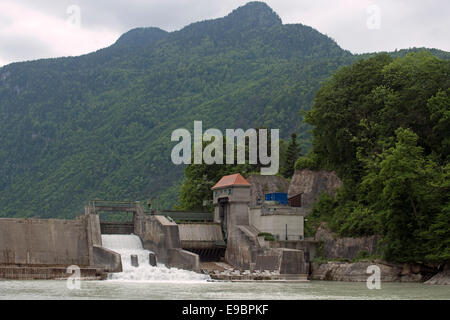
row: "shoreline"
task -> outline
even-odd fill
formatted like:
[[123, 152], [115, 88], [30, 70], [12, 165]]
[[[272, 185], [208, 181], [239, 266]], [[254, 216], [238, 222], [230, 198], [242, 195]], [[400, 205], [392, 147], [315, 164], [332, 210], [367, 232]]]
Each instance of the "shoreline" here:
[[431, 285], [450, 285], [450, 271], [447, 265], [441, 270], [436, 270], [427, 266], [416, 264], [398, 264], [377, 260], [375, 261], [345, 262], [333, 261], [329, 261], [325, 263], [311, 263], [311, 271], [308, 280], [315, 280], [336, 281], [353, 282], [366, 282], [372, 272], [367, 272], [369, 266], [378, 266], [380, 273], [380, 280], [383, 282], [406, 283], [421, 283]]

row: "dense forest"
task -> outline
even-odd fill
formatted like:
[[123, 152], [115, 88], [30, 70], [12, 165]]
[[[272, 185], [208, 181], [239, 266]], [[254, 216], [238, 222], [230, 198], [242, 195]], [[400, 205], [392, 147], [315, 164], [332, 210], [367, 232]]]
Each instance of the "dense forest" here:
[[382, 255], [388, 261], [411, 262], [440, 262], [450, 260], [450, 61], [439, 59], [429, 53], [409, 53], [406, 57], [394, 59], [390, 55], [382, 54], [341, 69], [317, 91], [312, 109], [305, 116], [305, 121], [313, 126], [313, 144], [311, 152], [297, 161], [296, 168], [324, 169], [335, 170], [345, 183], [338, 191], [336, 199], [324, 194], [316, 204], [308, 222], [313, 225], [325, 220], [334, 231], [343, 236], [382, 235]]
[[[171, 133], [176, 128], [192, 129], [194, 120], [202, 120], [205, 128], [279, 128], [287, 150], [293, 132], [299, 145], [288, 151], [292, 155], [299, 151], [306, 153], [311, 147], [311, 128], [318, 125], [313, 120], [303, 123], [303, 117], [314, 103], [314, 96], [324, 82], [341, 67], [374, 55], [354, 55], [338, 46], [335, 41], [311, 28], [300, 24], [283, 25], [280, 18], [266, 4], [254, 2], [237, 9], [224, 18], [194, 23], [178, 31], [168, 32], [155, 28], [134, 29], [123, 35], [112, 46], [84, 56], [42, 60], [10, 64], [0, 69], [0, 217], [73, 217], [83, 212], [83, 205], [90, 199], [141, 200], [158, 197], [160, 207], [170, 208], [177, 203], [185, 167], [172, 165], [170, 154], [174, 143], [170, 141]], [[402, 57], [416, 48], [389, 53], [389, 57]], [[449, 53], [437, 50], [428, 50], [435, 56], [448, 59]], [[419, 144], [426, 154], [431, 154], [427, 146]], [[446, 97], [435, 96], [435, 104]], [[421, 144], [421, 132], [415, 132]]]

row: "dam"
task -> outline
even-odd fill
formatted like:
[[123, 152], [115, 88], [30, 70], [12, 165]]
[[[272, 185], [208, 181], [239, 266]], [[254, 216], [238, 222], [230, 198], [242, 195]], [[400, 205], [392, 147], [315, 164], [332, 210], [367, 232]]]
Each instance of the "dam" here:
[[[68, 266], [79, 266], [82, 279], [107, 279], [110, 273], [127, 273], [131, 264], [129, 260], [131, 252], [136, 256], [141, 269], [155, 267], [150, 265], [149, 253], [154, 253], [154, 260], [159, 262], [159, 267], [163, 266], [200, 272], [200, 255], [183, 249], [178, 226], [171, 218], [163, 215], [147, 214], [139, 202], [97, 201], [90, 201], [83, 214], [73, 220], [51, 219], [0, 219], [0, 278], [29, 280], [36, 279], [63, 279], [72, 275], [66, 272]], [[217, 239], [203, 236], [204, 242], [197, 237], [183, 238], [189, 248], [200, 251], [206, 256], [211, 252], [215, 252], [214, 248]], [[99, 221], [103, 211], [112, 212], [131, 212], [133, 216], [132, 221], [122, 222]], [[214, 224], [205, 223], [205, 230], [214, 229]]]
[[[139, 237], [133, 234], [127, 235], [120, 234], [118, 235], [102, 235], [102, 242], [104, 247], [120, 254], [122, 263], [122, 272], [108, 274], [108, 280], [121, 281], [144, 281], [159, 282], [174, 281], [178, 282], [189, 281], [202, 281], [210, 279], [207, 275], [201, 274], [195, 272], [182, 269], [172, 268], [168, 268], [164, 265], [160, 263], [152, 266], [151, 258], [154, 253], [143, 248], [142, 243]], [[137, 258], [134, 265], [131, 257]]]
[[[263, 177], [258, 177], [251, 183], [238, 174], [224, 176], [212, 189], [215, 212], [188, 212], [156, 210], [139, 202], [94, 200], [87, 203], [82, 214], [72, 220], [52, 219], [0, 219], [0, 279], [64, 279], [71, 276], [66, 267], [75, 266], [80, 268], [81, 278], [86, 279], [134, 280], [147, 281], [162, 279], [191, 279], [203, 280], [211, 278], [219, 280], [268, 280], [305, 281], [309, 272], [309, 261], [314, 255], [317, 243], [303, 238], [303, 222], [305, 211], [300, 205], [288, 204], [286, 194], [282, 204], [272, 200], [284, 194], [266, 194], [266, 201], [261, 201], [261, 192], [254, 188]], [[120, 222], [101, 219], [105, 213], [124, 214], [129, 220]], [[295, 204], [301, 203], [301, 193], [293, 197]]]

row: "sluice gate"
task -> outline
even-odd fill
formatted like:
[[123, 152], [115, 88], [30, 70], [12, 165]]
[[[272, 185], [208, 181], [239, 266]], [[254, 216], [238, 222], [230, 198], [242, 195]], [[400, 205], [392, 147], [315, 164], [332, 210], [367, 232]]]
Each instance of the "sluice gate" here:
[[[218, 261], [224, 256], [226, 247], [223, 237], [221, 228], [219, 224], [213, 222], [213, 214], [210, 212], [190, 212], [166, 210], [162, 211], [158, 210], [152, 210], [148, 207], [142, 205], [138, 202], [95, 200], [89, 202], [85, 209], [85, 212], [99, 214], [101, 218], [104, 213], [119, 212], [126, 214], [133, 213], [132, 218], [128, 216], [128, 221], [105, 221], [100, 218], [100, 227], [102, 235], [127, 235], [134, 234], [139, 235], [141, 229], [136, 227], [137, 221], [141, 221], [147, 217], [157, 216], [166, 218], [171, 223], [177, 227], [178, 231], [174, 239], [181, 249], [198, 255], [200, 261]], [[160, 252], [159, 254], [163, 259], [167, 252]], [[159, 251], [168, 251], [164, 249]]]
[[126, 235], [134, 233], [134, 223], [132, 222], [115, 222], [103, 221], [101, 222], [100, 223], [101, 233], [102, 235], [106, 235], [119, 234]]

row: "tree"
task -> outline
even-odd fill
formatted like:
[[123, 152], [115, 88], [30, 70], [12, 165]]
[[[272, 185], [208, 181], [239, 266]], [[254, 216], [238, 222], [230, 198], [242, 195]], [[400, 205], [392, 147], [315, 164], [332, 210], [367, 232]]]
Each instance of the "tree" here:
[[[174, 208], [181, 210], [189, 210], [212, 211], [213, 209], [211, 203], [205, 206], [204, 201], [212, 200], [212, 193], [211, 189], [223, 176], [236, 173], [242, 173], [244, 176], [259, 170], [259, 165], [255, 164], [248, 164], [248, 157], [246, 157], [246, 164], [226, 164], [226, 154], [222, 153], [223, 164], [194, 164], [193, 161], [185, 169], [185, 179], [182, 185], [178, 203]], [[237, 148], [235, 145], [235, 160], [237, 157]], [[203, 141], [203, 148], [209, 143]], [[224, 136], [223, 140], [223, 144], [226, 145], [226, 139]], [[248, 145], [246, 145], [246, 153], [248, 156]]]
[[281, 174], [286, 178], [290, 178], [293, 176], [295, 169], [295, 164], [300, 154], [300, 148], [298, 143], [297, 142], [297, 135], [293, 132], [286, 151], [284, 162], [282, 165], [281, 170]]
[[370, 167], [367, 174], [363, 179], [361, 186], [369, 193], [378, 193], [378, 201], [371, 199], [370, 207], [380, 213], [381, 222], [384, 227], [383, 233], [385, 237], [386, 246], [384, 254], [388, 260], [404, 262], [422, 260], [427, 250], [424, 245], [421, 233], [427, 231], [436, 214], [440, 211], [440, 204], [439, 193], [434, 183], [438, 177], [435, 163], [425, 157], [423, 148], [417, 145], [418, 135], [408, 129], [398, 128], [396, 132], [396, 141], [395, 146], [388, 149], [381, 153], [378, 164]]
[[[306, 115], [306, 121], [314, 125], [312, 154], [308, 158], [310, 163], [336, 170], [345, 185], [339, 190], [331, 208], [331, 214], [320, 209], [331, 206], [316, 205], [315, 218], [322, 216], [338, 234], [348, 236], [381, 235], [383, 239], [383, 253], [386, 260], [402, 262], [445, 262], [449, 260], [450, 254], [448, 247], [450, 235], [449, 202], [450, 187], [449, 178], [450, 105], [449, 101], [450, 73], [450, 62], [441, 60], [426, 53], [415, 53], [394, 60], [386, 55], [379, 55], [339, 70], [317, 93], [312, 110]], [[296, 166], [304, 166], [309, 163], [303, 159]]]

